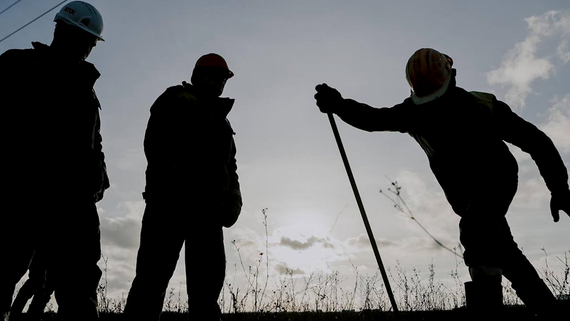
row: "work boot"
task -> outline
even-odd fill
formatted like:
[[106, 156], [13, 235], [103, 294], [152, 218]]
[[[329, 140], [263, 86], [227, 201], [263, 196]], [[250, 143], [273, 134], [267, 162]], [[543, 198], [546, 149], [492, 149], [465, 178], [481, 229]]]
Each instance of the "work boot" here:
[[558, 312], [557, 312], [560, 308], [555, 297], [541, 278], [536, 281], [517, 284], [512, 284], [513, 289], [515, 290], [517, 295], [535, 316], [539, 317], [539, 320], [550, 320], [550, 317], [556, 317]]
[[469, 320], [497, 320], [501, 319], [503, 311], [503, 305], [502, 286], [500, 282], [492, 281], [469, 281], [465, 283], [466, 305], [469, 316]]

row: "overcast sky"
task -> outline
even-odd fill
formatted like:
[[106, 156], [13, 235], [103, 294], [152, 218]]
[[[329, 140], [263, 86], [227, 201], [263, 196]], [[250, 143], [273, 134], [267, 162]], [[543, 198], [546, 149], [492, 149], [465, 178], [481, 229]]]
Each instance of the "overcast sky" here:
[[[245, 265], [255, 265], [261, 252], [266, 253], [262, 208], [267, 208], [270, 276], [277, 277], [290, 269], [300, 276], [316, 271], [338, 271], [344, 275], [353, 275], [354, 265], [361, 273], [373, 273], [377, 268], [327, 117], [319, 112], [314, 103], [314, 86], [325, 81], [347, 97], [379, 107], [396, 105], [410, 94], [403, 72], [408, 57], [420, 47], [433, 47], [453, 57], [458, 85], [466, 89], [490, 92], [509, 104], [519, 115], [541, 128], [553, 139], [568, 167], [570, 151], [570, 7], [567, 0], [391, 1], [211, 1], [91, 0], [104, 17], [104, 41], [97, 44], [88, 60], [96, 65], [102, 75], [95, 88], [102, 105], [102, 133], [111, 187], [98, 205], [101, 221], [103, 254], [107, 259], [110, 294], [128, 293], [133, 276], [142, 214], [146, 164], [142, 144], [151, 104], [166, 88], [189, 80], [194, 63], [204, 53], [215, 52], [225, 57], [235, 77], [228, 81], [224, 95], [237, 99], [229, 118], [236, 133], [238, 169], [244, 201], [243, 212], [236, 226], [225, 230], [228, 273], [233, 279], [234, 264], [240, 264], [234, 241]], [[437, 276], [444, 279], [457, 264], [454, 255], [440, 248], [411, 220], [400, 214], [379, 191], [391, 187], [388, 177], [403, 186], [402, 195], [418, 220], [442, 242], [452, 248], [458, 244], [458, 221], [431, 172], [424, 153], [411, 137], [397, 133], [366, 133], [337, 121], [385, 266], [393, 268], [398, 262], [406, 269], [416, 268], [427, 273], [427, 265], [434, 263]], [[532, 159], [512, 146], [520, 166], [519, 191], [507, 216], [516, 240], [539, 269], [544, 259], [543, 247], [552, 257], [570, 251], [570, 218], [565, 215], [554, 225], [548, 209], [549, 193]], [[0, 16], [0, 38], [11, 32], [60, 2], [60, 0], [23, 0]], [[56, 9], [0, 44], [0, 53], [12, 48], [30, 48], [30, 41], [51, 42]], [[182, 257], [170, 286], [177, 287], [185, 281]], [[16, 1], [0, 0], [0, 11]], [[206, 258], [195, 257], [195, 264], [208, 265]], [[466, 269], [460, 261], [459, 272], [466, 278]], [[42, 86], [31, 79], [30, 86]]]

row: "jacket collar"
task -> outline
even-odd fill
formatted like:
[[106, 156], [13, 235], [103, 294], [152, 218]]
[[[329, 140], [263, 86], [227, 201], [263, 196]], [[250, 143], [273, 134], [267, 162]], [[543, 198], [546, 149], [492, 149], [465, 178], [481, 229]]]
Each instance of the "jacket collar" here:
[[85, 61], [80, 62], [76, 67], [67, 69], [63, 67], [59, 68], [54, 63], [55, 59], [54, 58], [55, 53], [51, 47], [40, 42], [32, 42], [32, 46], [37, 53], [37, 59], [36, 63], [40, 65], [47, 66], [59, 71], [65, 70], [66, 73], [70, 73], [69, 77], [76, 79], [88, 86], [92, 88], [101, 74], [92, 63]]
[[183, 81], [182, 86], [189, 92], [194, 96], [195, 96], [200, 103], [208, 104], [210, 106], [207, 106], [213, 114], [216, 114], [221, 116], [226, 117], [232, 109], [236, 99], [225, 97], [219, 97], [207, 100], [207, 101], [203, 100], [197, 92], [196, 88], [193, 85]]

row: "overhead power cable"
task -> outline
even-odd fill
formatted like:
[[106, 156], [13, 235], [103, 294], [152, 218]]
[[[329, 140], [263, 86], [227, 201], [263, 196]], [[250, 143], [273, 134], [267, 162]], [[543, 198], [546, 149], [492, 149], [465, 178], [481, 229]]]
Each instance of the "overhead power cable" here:
[[65, 0], [59, 3], [55, 6], [50, 9], [34, 19], [18, 29], [5, 37], [1, 39], [0, 38], [0, 43], [11, 36], [18, 32], [29, 25], [45, 15], [53, 10], [62, 4], [68, 1], [69, 0]]
[[9, 9], [22, 0], [17, 0], [16, 2], [9, 6], [5, 9], [0, 12], [0, 16], [2, 14]]

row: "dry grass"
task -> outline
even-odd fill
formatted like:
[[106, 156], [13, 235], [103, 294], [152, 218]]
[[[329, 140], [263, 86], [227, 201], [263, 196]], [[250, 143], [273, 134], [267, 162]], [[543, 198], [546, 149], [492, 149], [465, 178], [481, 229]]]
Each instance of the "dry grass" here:
[[[338, 271], [329, 273], [315, 271], [306, 276], [296, 276], [291, 269], [284, 276], [274, 277], [269, 275], [269, 252], [267, 218], [267, 207], [262, 211], [266, 239], [264, 252], [260, 252], [257, 260], [253, 266], [244, 264], [239, 247], [232, 241], [239, 258], [239, 265], [235, 263], [233, 280], [227, 280], [218, 301], [226, 320], [389, 320], [393, 320], [391, 305], [379, 272], [372, 275], [361, 274], [353, 265], [352, 283], [347, 285], [348, 278], [341, 275]], [[441, 282], [436, 274], [436, 267], [432, 264], [427, 266], [427, 278], [421, 270], [414, 268], [408, 272], [399, 264], [387, 270], [403, 320], [450, 320], [457, 318], [465, 305], [464, 281], [458, 270], [461, 255], [455, 254], [456, 266], [452, 271], [447, 272], [447, 283]], [[570, 295], [570, 269], [567, 252], [561, 257], [550, 258], [544, 249], [545, 254], [543, 268], [539, 271], [547, 284], [558, 299], [568, 304]], [[98, 288], [98, 305], [103, 320], [120, 319], [126, 302], [126, 294], [112, 298], [108, 295], [107, 258], [103, 258], [103, 276]], [[185, 294], [181, 293], [182, 283], [176, 288], [172, 287], [167, 292], [162, 320], [183, 320], [188, 309]], [[520, 301], [507, 280], [504, 284], [504, 303], [509, 306], [520, 305]], [[553, 259], [562, 265], [561, 271], [552, 271], [549, 262]], [[54, 315], [51, 303], [47, 308], [46, 320], [50, 320]], [[235, 282], [238, 277], [245, 279], [245, 287], [237, 287]], [[415, 317], [422, 315], [420, 319]], [[453, 251], [458, 249], [447, 249]]]

